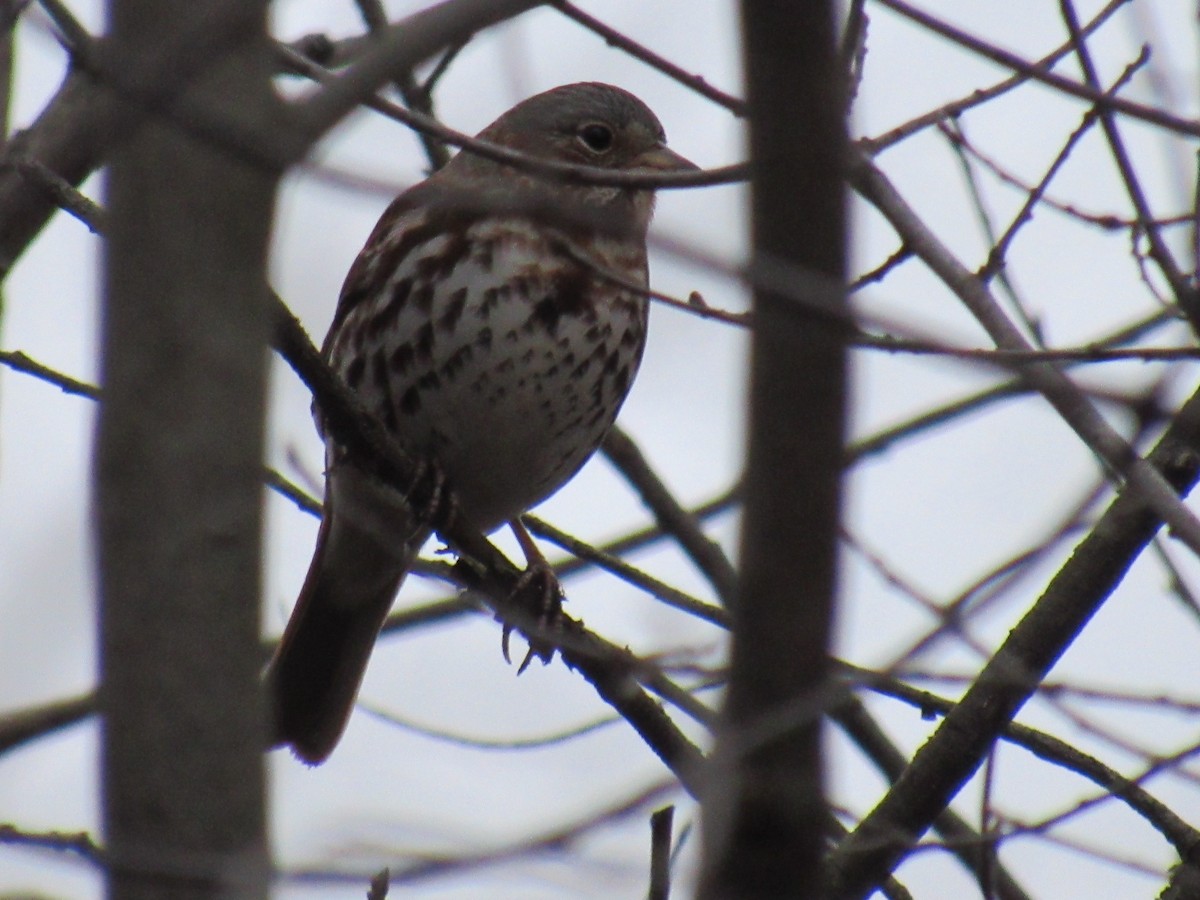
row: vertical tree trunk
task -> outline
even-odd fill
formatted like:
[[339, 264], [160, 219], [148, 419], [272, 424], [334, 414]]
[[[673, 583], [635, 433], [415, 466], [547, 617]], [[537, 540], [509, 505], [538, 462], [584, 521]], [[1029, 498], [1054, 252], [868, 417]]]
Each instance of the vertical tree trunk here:
[[[103, 391], [97, 442], [96, 491], [101, 614], [104, 829], [110, 853], [110, 898], [265, 898], [269, 871], [265, 835], [263, 750], [266, 738], [259, 695], [259, 588], [264, 399], [268, 325], [264, 268], [277, 174], [246, 162], [210, 139], [221, 131], [210, 121], [230, 114], [265, 121], [273, 109], [263, 3], [112, 0], [107, 69], [117, 102], [140, 111], [171, 109], [148, 117], [113, 154], [106, 192], [112, 220], [104, 258]], [[190, 46], [189, 33], [209, 37], [186, 96], [207, 112], [201, 131], [179, 129], [176, 97], [162, 96], [168, 70]]]
[[706, 855], [701, 897], [820, 897], [826, 814], [820, 740], [828, 641], [834, 592], [845, 396], [845, 345], [839, 328], [810, 314], [774, 287], [801, 292], [834, 309], [844, 309], [844, 77], [837, 64], [832, 3], [768, 4], [747, 2], [741, 7], [751, 120], [753, 271], [761, 278], [755, 289], [748, 462], [738, 602], [735, 608], [731, 677], [704, 807]]

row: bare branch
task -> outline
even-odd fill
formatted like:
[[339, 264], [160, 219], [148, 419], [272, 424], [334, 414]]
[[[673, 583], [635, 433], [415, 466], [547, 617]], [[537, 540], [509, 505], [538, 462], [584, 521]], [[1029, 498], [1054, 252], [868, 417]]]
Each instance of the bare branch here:
[[[1162, 524], [1137, 490], [1127, 489], [1120, 494], [1022, 621], [1017, 625], [961, 701], [918, 753], [897, 783], [829, 858], [830, 892], [839, 897], [867, 897], [982, 762], [993, 742], [1035, 689], [1042, 678], [1123, 577], [1126, 570]], [[1200, 466], [1200, 394], [1195, 394], [1185, 405], [1148, 459], [1183, 494], [1194, 485]]]
[[[1022, 376], [1050, 402], [1063, 418], [1112, 471], [1122, 473], [1176, 531], [1193, 550], [1200, 552], [1200, 523], [1180, 502], [1178, 497], [1161, 475], [1140, 459], [1061, 371], [1047, 363], [1032, 363], [1021, 369]], [[981, 281], [962, 266], [897, 193], [884, 174], [864, 157], [859, 157], [851, 172], [851, 181], [856, 190], [884, 214], [904, 241], [963, 302], [1001, 349], [1027, 351], [1033, 348], [1007, 318]]]

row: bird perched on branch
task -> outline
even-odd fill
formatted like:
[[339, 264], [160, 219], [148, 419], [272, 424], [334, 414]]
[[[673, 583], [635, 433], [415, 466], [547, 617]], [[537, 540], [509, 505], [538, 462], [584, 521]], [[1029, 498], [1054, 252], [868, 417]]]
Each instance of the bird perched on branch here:
[[[613, 423], [636, 374], [643, 351], [648, 313], [646, 235], [655, 204], [652, 189], [566, 180], [463, 151], [439, 171], [393, 200], [348, 273], [323, 351], [329, 364], [411, 456], [437, 471], [467, 520], [488, 531], [517, 518], [563, 485], [589, 458]], [[326, 443], [325, 513], [307, 578], [266, 676], [276, 744], [289, 744], [299, 758], [314, 765], [329, 757], [345, 727], [376, 639], [409, 566], [432, 529], [428, 519], [406, 502], [403, 486], [387, 485], [362, 470], [323, 426], [317, 409], [316, 420]], [[625, 172], [679, 172], [697, 168], [666, 147], [662, 125], [647, 106], [625, 90], [599, 83], [580, 83], [553, 89], [521, 102], [480, 133], [479, 138], [529, 157]]]

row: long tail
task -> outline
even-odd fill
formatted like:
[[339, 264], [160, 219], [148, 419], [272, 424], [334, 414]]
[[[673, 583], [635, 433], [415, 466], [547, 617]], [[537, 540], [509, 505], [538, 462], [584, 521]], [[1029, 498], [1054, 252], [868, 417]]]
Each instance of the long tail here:
[[273, 746], [289, 745], [300, 759], [314, 766], [324, 761], [336, 746], [346, 726], [376, 640], [404, 576], [428, 532], [415, 523], [410, 510], [388, 498], [381, 506], [378, 487], [368, 487], [364, 497], [365, 475], [331, 477], [327, 487], [326, 508], [313, 557], [303, 588], [265, 677], [273, 718]]

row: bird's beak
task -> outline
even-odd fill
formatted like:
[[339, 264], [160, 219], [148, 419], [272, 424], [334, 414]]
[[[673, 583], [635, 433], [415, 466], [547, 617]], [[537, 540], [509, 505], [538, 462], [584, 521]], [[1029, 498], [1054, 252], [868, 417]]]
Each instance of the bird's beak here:
[[700, 167], [661, 144], [657, 144], [652, 148], [636, 157], [632, 167], [664, 172], [676, 172], [699, 171]]

